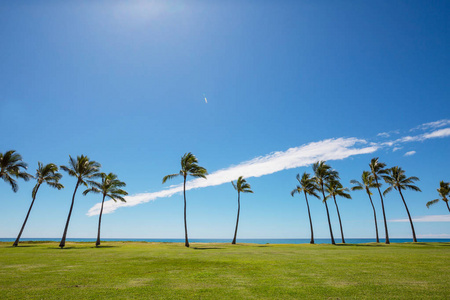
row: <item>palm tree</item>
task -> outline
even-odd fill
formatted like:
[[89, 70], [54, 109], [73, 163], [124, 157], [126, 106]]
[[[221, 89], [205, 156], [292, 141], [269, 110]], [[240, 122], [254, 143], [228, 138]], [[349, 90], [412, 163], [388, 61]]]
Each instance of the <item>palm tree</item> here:
[[184, 201], [184, 214], [185, 236], [185, 247], [189, 247], [188, 235], [187, 231], [186, 210], [186, 179], [188, 175], [199, 178], [203, 178], [206, 179], [206, 175], [208, 174], [206, 169], [198, 165], [198, 161], [194, 154], [189, 152], [184, 154], [181, 159], [181, 170], [176, 174], [165, 175], [162, 181], [163, 184], [168, 180], [178, 176], [183, 176], [184, 181], [183, 185]]
[[89, 179], [95, 178], [100, 176], [99, 170], [101, 166], [98, 162], [90, 160], [87, 156], [81, 155], [82, 156], [77, 156], [77, 160], [69, 156], [69, 166], [61, 166], [61, 169], [69, 173], [69, 175], [77, 178], [77, 181], [73, 195], [71, 204], [67, 220], [61, 242], [60, 241], [59, 247], [63, 248], [65, 245], [66, 237], [69, 223], [74, 203], [75, 196], [80, 183], [88, 187], [88, 183], [92, 185], [95, 182]]
[[[440, 188], [438, 189], [437, 190], [443, 202], [444, 201], [445, 202], [450, 213], [450, 208], [448, 202], [449, 201], [447, 197], [450, 193], [450, 183], [446, 183], [443, 181], [441, 181], [440, 184]], [[427, 208], [428, 208], [432, 205], [438, 202], [441, 199], [437, 198], [439, 199], [432, 200], [426, 203]]]
[[36, 197], [36, 195], [42, 183], [46, 183], [50, 186], [59, 190], [65, 187], [58, 182], [63, 176], [58, 172], [58, 168], [55, 164], [51, 163], [44, 166], [41, 162], [38, 162], [38, 169], [36, 170], [36, 174], [35, 178], [37, 179], [37, 183], [34, 187], [32, 191], [32, 201], [25, 219], [20, 231], [13, 245], [14, 246], [18, 246], [19, 241], [25, 227]]
[[362, 183], [356, 180], [352, 180], [349, 182], [353, 184], [356, 185], [351, 188], [352, 191], [358, 190], [362, 190], [364, 189], [368, 195], [373, 209], [375, 226], [376, 232], [376, 242], [379, 243], [379, 237], [377, 224], [377, 220], [376, 211], [373, 202], [371, 198], [372, 193], [371, 193], [370, 189], [373, 188], [377, 187], [376, 182], [375, 184], [373, 176], [371, 176], [369, 171], [363, 171], [361, 178], [362, 179]]
[[31, 175], [21, 170], [22, 169], [27, 170], [27, 164], [22, 161], [21, 155], [14, 150], [10, 150], [4, 153], [0, 153], [0, 176], [3, 180], [11, 185], [13, 192], [18, 192], [18, 185], [16, 181], [12, 177], [12, 176], [23, 179], [26, 181], [33, 177]]
[[390, 185], [384, 192], [383, 195], [385, 195], [393, 189], [393, 188], [399, 191], [401, 197], [408, 215], [411, 226], [413, 237], [413, 242], [417, 242], [414, 228], [411, 216], [408, 208], [401, 191], [402, 190], [410, 189], [411, 190], [421, 192], [420, 188], [414, 185], [414, 181], [419, 181], [419, 178], [414, 176], [410, 177], [406, 177], [405, 172], [401, 167], [395, 166], [387, 170], [389, 174], [382, 176], [386, 183]]
[[341, 233], [342, 243], [345, 243], [344, 235], [343, 230], [342, 224], [338, 207], [336, 199], [336, 196], [340, 196], [345, 198], [347, 199], [351, 199], [351, 195], [347, 193], [348, 189], [349, 188], [344, 188], [342, 184], [336, 179], [335, 179], [328, 181], [326, 184], [326, 190], [328, 194], [327, 198], [331, 196], [333, 197], [334, 201], [337, 211], [340, 227]]
[[239, 220], [240, 206], [240, 193], [254, 193], [251, 189], [251, 187], [241, 175], [237, 180], [236, 185], [232, 180], [231, 182], [235, 190], [237, 190], [238, 194], [238, 208], [236, 226], [234, 236], [232, 243], [232, 244], [236, 244], [236, 240], [238, 227]]
[[324, 184], [334, 179], [338, 179], [339, 177], [337, 171], [331, 169], [330, 165], [327, 165], [325, 161], [320, 161], [313, 164], [313, 170], [315, 175], [313, 178], [316, 184], [318, 190], [322, 192], [323, 198], [323, 203], [325, 204], [327, 215], [330, 233], [331, 239], [331, 243], [335, 245], [335, 242], [332, 230], [329, 212], [326, 200]]
[[310, 244], [314, 244], [314, 238], [312, 221], [310, 211], [307, 195], [308, 194], [320, 199], [316, 192], [317, 188], [315, 184], [314, 178], [310, 178], [310, 174], [304, 172], [301, 178], [299, 174], [297, 174], [296, 178], [299, 183], [294, 190], [291, 191], [291, 196], [294, 197], [294, 194], [297, 193], [301, 194], [303, 191], [306, 201], [309, 218], [310, 223], [311, 237]]
[[103, 195], [101, 208], [99, 216], [98, 233], [96, 244], [97, 248], [100, 244], [100, 235], [101, 221], [104, 204], [105, 198], [107, 197], [115, 201], [119, 200], [123, 202], [127, 202], [122, 196], [128, 195], [128, 193], [120, 188], [126, 186], [126, 184], [118, 180], [116, 175], [112, 173], [107, 174], [101, 173], [100, 175], [102, 179], [101, 183], [96, 182], [92, 182], [92, 186], [84, 191], [82, 195], [86, 195], [91, 192], [98, 194], [102, 194]]
[[386, 168], [385, 170], [386, 164], [378, 161], [379, 157], [376, 158], [372, 158], [370, 163], [369, 166], [371, 170], [371, 175], [375, 181], [376, 186], [379, 192], [380, 197], [381, 201], [383, 215], [384, 219], [385, 233], [386, 238], [385, 241], [386, 244], [390, 244], [389, 236], [388, 232], [387, 221], [384, 207], [384, 203], [382, 195], [380, 189], [381, 184], [378, 181], [382, 175], [387, 173], [387, 172]]

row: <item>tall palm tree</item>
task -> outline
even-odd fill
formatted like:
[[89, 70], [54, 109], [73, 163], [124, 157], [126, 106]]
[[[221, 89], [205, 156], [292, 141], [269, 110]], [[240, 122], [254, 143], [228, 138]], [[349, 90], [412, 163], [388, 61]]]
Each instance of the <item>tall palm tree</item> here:
[[347, 199], [351, 199], [350, 193], [346, 193], [348, 192], [348, 188], [344, 188], [342, 184], [336, 179], [334, 179], [329, 181], [326, 184], [326, 190], [328, 194], [327, 198], [331, 197], [332, 195], [336, 207], [340, 226], [342, 243], [345, 243], [344, 235], [343, 230], [342, 224], [338, 207], [336, 199], [336, 195]]
[[335, 242], [332, 230], [330, 217], [325, 194], [325, 184], [330, 181], [334, 179], [338, 179], [339, 177], [337, 171], [331, 169], [330, 165], [327, 165], [325, 161], [320, 161], [313, 164], [313, 170], [315, 175], [313, 178], [319, 191], [322, 192], [323, 198], [323, 203], [325, 204], [327, 215], [330, 233], [331, 239], [331, 243], [335, 245]]
[[240, 210], [240, 193], [254, 193], [251, 189], [251, 187], [241, 175], [237, 180], [236, 185], [232, 180], [231, 182], [235, 190], [237, 190], [238, 194], [238, 208], [236, 226], [234, 236], [232, 243], [232, 244], [236, 244], [236, 240], [238, 227]]
[[301, 178], [299, 174], [297, 174], [296, 178], [299, 183], [294, 190], [291, 191], [291, 196], [294, 197], [294, 194], [297, 193], [301, 194], [303, 192], [305, 197], [309, 218], [310, 223], [311, 237], [310, 244], [314, 244], [314, 237], [313, 228], [309, 205], [307, 195], [308, 194], [320, 199], [316, 192], [317, 188], [315, 184], [314, 178], [310, 178], [310, 174], [304, 172]]
[[375, 181], [376, 186], [379, 192], [380, 197], [381, 201], [385, 230], [385, 242], [386, 244], [390, 244], [389, 236], [388, 231], [387, 222], [384, 205], [383, 197], [381, 192], [380, 189], [381, 184], [377, 181], [381, 178], [382, 175], [387, 173], [387, 170], [385, 169], [386, 165], [385, 163], [379, 162], [379, 158], [377, 156], [376, 158], [372, 158], [370, 163], [369, 166], [371, 170], [371, 175]]
[[12, 176], [23, 179], [26, 181], [33, 177], [31, 175], [23, 171], [27, 169], [27, 164], [22, 161], [21, 155], [14, 150], [10, 150], [4, 153], [0, 153], [0, 176], [3, 180], [11, 185], [13, 191], [16, 192], [18, 191], [18, 185], [16, 181], [12, 177]]
[[376, 211], [371, 197], [372, 193], [371, 193], [370, 189], [373, 188], [377, 187], [376, 182], [375, 184], [373, 176], [371, 176], [369, 171], [363, 171], [361, 178], [362, 179], [362, 183], [356, 180], [352, 180], [349, 182], [353, 184], [356, 185], [351, 188], [352, 191], [359, 190], [365, 190], [368, 195], [373, 209], [375, 226], [376, 232], [376, 242], [379, 243], [379, 237], [377, 224], [377, 220]]
[[406, 177], [405, 172], [401, 167], [395, 166], [387, 170], [389, 174], [382, 176], [386, 183], [390, 185], [384, 192], [383, 195], [385, 195], [389, 192], [394, 188], [399, 192], [406, 209], [409, 219], [412, 231], [413, 237], [413, 242], [417, 242], [414, 228], [411, 216], [409, 210], [402, 194], [401, 190], [405, 190], [407, 189], [415, 191], [421, 192], [420, 188], [414, 185], [414, 181], [419, 181], [419, 178], [414, 176], [410, 177]]
[[[450, 195], [450, 183], [447, 183], [443, 181], [441, 181], [440, 184], [440, 188], [438, 189], [437, 190], [443, 202], [444, 201], [445, 202], [450, 213], [450, 208], [448, 203], [449, 201], [447, 197], [448, 196]], [[426, 205], [428, 209], [431, 205], [432, 205], [438, 202], [440, 200], [439, 198], [434, 200], [428, 201]]]
[[126, 184], [117, 179], [117, 175], [112, 173], [106, 174], [101, 172], [100, 176], [102, 180], [101, 184], [97, 182], [92, 182], [92, 186], [84, 191], [82, 195], [86, 195], [90, 192], [103, 195], [102, 201], [101, 208], [99, 216], [98, 233], [96, 244], [97, 248], [100, 244], [100, 234], [102, 214], [104, 205], [105, 198], [107, 197], [115, 201], [119, 200], [123, 202], [127, 202], [122, 196], [128, 195], [128, 193], [120, 188], [126, 186]]
[[88, 183], [92, 185], [95, 181], [89, 180], [100, 176], [99, 170], [101, 166], [98, 162], [90, 160], [87, 156], [81, 155], [82, 156], [77, 156], [77, 160], [69, 156], [69, 166], [61, 166], [61, 169], [67, 172], [69, 175], [77, 178], [77, 181], [73, 195], [71, 204], [67, 220], [62, 238], [59, 247], [63, 248], [65, 245], [66, 237], [69, 223], [74, 203], [75, 196], [78, 188], [80, 184], [84, 185], [87, 187]]
[[63, 177], [58, 171], [58, 167], [54, 164], [50, 163], [44, 166], [41, 162], [38, 162], [38, 168], [36, 172], [35, 178], [38, 180], [32, 191], [32, 201], [25, 219], [20, 231], [13, 245], [14, 246], [18, 246], [19, 241], [25, 227], [36, 197], [36, 195], [42, 183], [46, 183], [51, 187], [55, 188], [59, 190], [65, 187], [58, 181]]
[[206, 169], [198, 165], [198, 161], [194, 154], [189, 152], [184, 154], [181, 159], [181, 169], [179, 173], [167, 175], [163, 178], [162, 182], [163, 184], [168, 180], [178, 176], [183, 176], [184, 182], [183, 181], [184, 204], [184, 214], [185, 236], [185, 247], [189, 247], [188, 235], [187, 231], [186, 210], [186, 180], [187, 176], [191, 176], [199, 178], [203, 178], [206, 179], [206, 175], [208, 174]]

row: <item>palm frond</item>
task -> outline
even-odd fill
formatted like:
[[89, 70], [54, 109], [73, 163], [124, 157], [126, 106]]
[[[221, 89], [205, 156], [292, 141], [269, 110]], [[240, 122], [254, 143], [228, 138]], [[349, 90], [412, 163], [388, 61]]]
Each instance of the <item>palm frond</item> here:
[[433, 205], [437, 203], [440, 199], [436, 199], [429, 201], [426, 203], [426, 207], [428, 208]]
[[84, 193], [81, 194], [86, 195], [89, 193], [93, 193], [97, 194], [101, 193], [101, 190], [100, 190], [95, 187], [91, 187], [89, 188], [82, 192]]
[[34, 199], [36, 196], [37, 191], [40, 185], [38, 182], [33, 188], [32, 191], [32, 198]]
[[421, 192], [421, 189], [418, 187], [414, 185], [408, 184], [403, 186], [405, 190], [406, 189], [412, 190], [414, 191]]
[[60, 183], [56, 182], [47, 182], [48, 185], [59, 190], [63, 189], [64, 187], [65, 186]]
[[164, 184], [166, 181], [176, 177], [180, 175], [181, 174], [169, 174], [171, 175], [167, 175], [163, 177], [162, 183]]
[[391, 192], [393, 187], [391, 186], [389, 187], [383, 192], [383, 196], [385, 196], [390, 192]]

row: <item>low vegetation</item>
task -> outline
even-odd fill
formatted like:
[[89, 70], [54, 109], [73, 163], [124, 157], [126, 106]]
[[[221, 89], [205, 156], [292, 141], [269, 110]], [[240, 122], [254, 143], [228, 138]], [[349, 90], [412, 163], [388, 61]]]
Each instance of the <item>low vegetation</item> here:
[[93, 243], [66, 243], [66, 248], [61, 250], [56, 242], [24, 242], [14, 249], [10, 243], [0, 243], [0, 294], [3, 299], [83, 299], [106, 298], [200, 299], [344, 299], [348, 298], [359, 299], [369, 298], [376, 299], [447, 299], [450, 294], [450, 243], [361, 244], [315, 245], [199, 244], [194, 242], [189, 249], [181, 243], [105, 242], [97, 249]]

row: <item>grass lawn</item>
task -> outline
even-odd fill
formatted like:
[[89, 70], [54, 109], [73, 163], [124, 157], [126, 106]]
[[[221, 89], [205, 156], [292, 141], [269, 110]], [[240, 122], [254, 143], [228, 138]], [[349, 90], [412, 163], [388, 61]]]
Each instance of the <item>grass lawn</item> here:
[[55, 242], [23, 242], [16, 248], [11, 247], [11, 243], [0, 243], [0, 298], [76, 299], [87, 298], [138, 298], [175, 299], [185, 298], [200, 299], [237, 299], [241, 298], [258, 299], [329, 299], [356, 298], [397, 299], [422, 298], [450, 299], [450, 243], [382, 244], [338, 245], [304, 245], [208, 244], [193, 243], [189, 249], [180, 243], [106, 242], [96, 249], [93, 243], [69, 243], [62, 251]]

